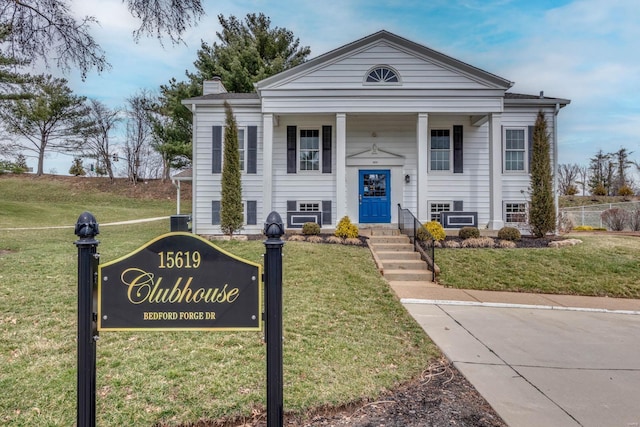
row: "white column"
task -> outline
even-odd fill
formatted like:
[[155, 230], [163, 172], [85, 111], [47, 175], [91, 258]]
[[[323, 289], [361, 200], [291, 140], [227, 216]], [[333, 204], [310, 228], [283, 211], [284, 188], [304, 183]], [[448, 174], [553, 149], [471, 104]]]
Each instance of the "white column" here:
[[263, 205], [262, 220], [266, 219], [268, 215], [273, 209], [273, 202], [272, 198], [273, 186], [272, 179], [273, 181], [273, 114], [263, 114], [263, 195], [262, 199]]
[[336, 214], [334, 220], [335, 225], [342, 217], [346, 215], [347, 185], [346, 178], [346, 113], [337, 113], [336, 116]]
[[428, 113], [418, 113], [417, 130], [417, 187], [417, 208], [416, 217], [422, 222], [426, 222], [429, 216], [428, 199], [427, 195], [428, 189], [428, 146], [429, 142], [428, 131]]
[[502, 202], [502, 156], [501, 113], [492, 113], [489, 119], [489, 144], [490, 188], [490, 219], [488, 228], [492, 230], [498, 230], [504, 226]]

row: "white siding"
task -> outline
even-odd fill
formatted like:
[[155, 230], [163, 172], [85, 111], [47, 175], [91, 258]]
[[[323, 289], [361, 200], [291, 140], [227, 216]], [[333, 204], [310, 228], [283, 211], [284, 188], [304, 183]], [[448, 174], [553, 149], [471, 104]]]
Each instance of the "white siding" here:
[[[225, 120], [224, 109], [201, 108], [197, 109], [197, 127], [195, 131], [193, 159], [194, 157], [194, 179], [197, 184], [197, 192], [193, 204], [193, 215], [195, 219], [195, 231], [199, 234], [220, 234], [220, 227], [212, 225], [212, 201], [221, 199], [220, 188], [221, 174], [212, 174], [212, 129], [213, 125], [225, 126]], [[242, 201], [253, 200], [257, 201], [257, 226], [245, 226], [246, 231], [257, 230], [261, 229], [264, 218], [260, 218], [262, 211], [262, 176], [263, 172], [262, 161], [263, 156], [262, 129], [262, 116], [256, 108], [234, 108], [234, 116], [239, 127], [257, 126], [257, 174], [242, 174]]]
[[433, 61], [384, 42], [379, 42], [360, 51], [323, 66], [280, 86], [281, 89], [340, 89], [362, 87], [365, 76], [370, 69], [377, 65], [387, 65], [393, 67], [398, 73], [401, 79], [402, 87], [406, 89], [454, 89], [486, 89], [487, 86], [458, 71], [446, 67]]

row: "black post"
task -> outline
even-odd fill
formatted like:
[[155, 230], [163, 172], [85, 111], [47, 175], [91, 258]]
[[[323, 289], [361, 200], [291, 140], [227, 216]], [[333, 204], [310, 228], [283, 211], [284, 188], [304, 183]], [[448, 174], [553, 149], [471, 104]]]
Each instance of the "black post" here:
[[283, 427], [283, 348], [282, 341], [283, 337], [282, 316], [282, 248], [284, 244], [280, 237], [284, 234], [284, 226], [280, 215], [276, 212], [272, 211], [265, 222], [264, 233], [267, 237], [264, 243], [266, 248], [265, 258], [266, 318], [267, 364], [267, 427]]
[[75, 234], [80, 238], [75, 243], [78, 249], [78, 332], [77, 377], [77, 427], [96, 427], [96, 340], [98, 340], [96, 310], [94, 296], [95, 276], [97, 269], [99, 255], [96, 250], [99, 243], [94, 237], [99, 234], [98, 225], [94, 216], [90, 212], [85, 212], [79, 217], [75, 227]]

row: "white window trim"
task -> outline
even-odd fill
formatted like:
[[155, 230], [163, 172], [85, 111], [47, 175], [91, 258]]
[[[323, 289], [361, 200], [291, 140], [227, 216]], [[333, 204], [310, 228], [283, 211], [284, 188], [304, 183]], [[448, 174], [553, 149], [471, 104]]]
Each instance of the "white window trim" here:
[[[513, 200], [504, 200], [503, 203], [503, 219], [505, 224], [522, 226], [527, 224], [528, 220], [528, 213], [529, 211], [528, 202], [520, 200], [521, 201]], [[513, 222], [507, 221], [507, 205], [509, 204], [524, 205], [525, 208], [524, 213], [524, 220], [519, 222]]]
[[[300, 127], [297, 131], [296, 156], [296, 164], [297, 172], [301, 174], [309, 174], [313, 175], [322, 173], [322, 167], [323, 169], [322, 160], [323, 155], [322, 151], [323, 147], [322, 134], [322, 129], [319, 127]], [[304, 170], [300, 168], [301, 142], [301, 135], [302, 131], [318, 131], [318, 170]]]
[[[434, 213], [441, 214], [439, 213], [444, 211], [437, 211], [437, 212], [432, 210], [432, 205], [437, 204], [442, 204], [440, 205], [448, 204], [449, 206], [449, 210], [443, 212], [449, 212], [453, 211], [453, 201], [449, 200], [434, 200], [432, 201], [428, 201], [428, 206], [429, 210], [428, 213], [429, 217], [429, 221], [433, 220], [432, 217]], [[438, 220], [436, 221], [440, 222], [442, 221]]]
[[[248, 130], [248, 126], [237, 126], [238, 134], [241, 129], [244, 133], [244, 140], [240, 141], [239, 135], [238, 138], [238, 149], [243, 151], [244, 155], [244, 164], [240, 171], [245, 174], [247, 166], [247, 152]], [[222, 158], [221, 159], [221, 168], [225, 167], [224, 166], [224, 152], [225, 148], [224, 133], [224, 126], [223, 129], [223, 139], [221, 145]]]
[[[386, 64], [378, 64], [369, 69], [364, 75], [363, 80], [363, 85], [372, 86], [402, 86], [402, 79], [400, 73], [395, 68], [390, 66]], [[394, 73], [398, 81], [396, 82], [372, 82], [366, 81], [373, 70], [384, 68], [389, 70]]]
[[[296, 201], [297, 205], [296, 207], [298, 212], [322, 212], [322, 203], [323, 202], [314, 200], [312, 201], [308, 201], [302, 200], [304, 201]], [[304, 204], [313, 204], [317, 205], [317, 210], [302, 210], [300, 206]]]
[[[508, 174], [528, 174], [529, 168], [528, 154], [529, 150], [528, 144], [529, 144], [528, 132], [528, 128], [525, 126], [511, 126], [503, 128], [502, 137], [502, 165], [503, 173]], [[523, 132], [524, 141], [523, 170], [507, 170], [506, 165], [506, 136], [507, 130], [522, 130]]]
[[[435, 174], [453, 174], [453, 127], [435, 127], [428, 129], [428, 162], [429, 172]], [[442, 130], [447, 130], [449, 133], [449, 169], [445, 170], [436, 169], [432, 169], [431, 157], [432, 157], [431, 139], [431, 135], [432, 131], [439, 131]], [[446, 150], [439, 149], [437, 151], [444, 151]]]

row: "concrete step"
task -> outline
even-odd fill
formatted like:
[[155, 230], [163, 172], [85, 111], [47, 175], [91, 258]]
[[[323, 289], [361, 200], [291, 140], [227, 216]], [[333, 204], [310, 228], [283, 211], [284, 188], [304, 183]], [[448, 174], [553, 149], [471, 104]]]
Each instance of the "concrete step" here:
[[389, 243], [409, 243], [410, 241], [408, 237], [404, 235], [399, 235], [395, 236], [371, 236], [368, 241], [372, 244]]
[[382, 252], [395, 251], [414, 252], [413, 245], [409, 243], [383, 243], [371, 244], [372, 249], [377, 253]]
[[383, 274], [385, 278], [389, 281], [431, 281], [432, 276], [432, 272], [428, 270], [390, 270], [384, 269]]
[[400, 235], [400, 231], [396, 228], [392, 227], [385, 228], [384, 226], [379, 228], [361, 228], [361, 234], [369, 236], [396, 236]]
[[391, 270], [427, 270], [428, 267], [425, 261], [419, 260], [383, 260], [382, 262], [384, 271]]
[[376, 251], [376, 254], [380, 260], [384, 261], [387, 260], [396, 260], [400, 259], [403, 260], [420, 260], [420, 254], [416, 252], [392, 251]]

